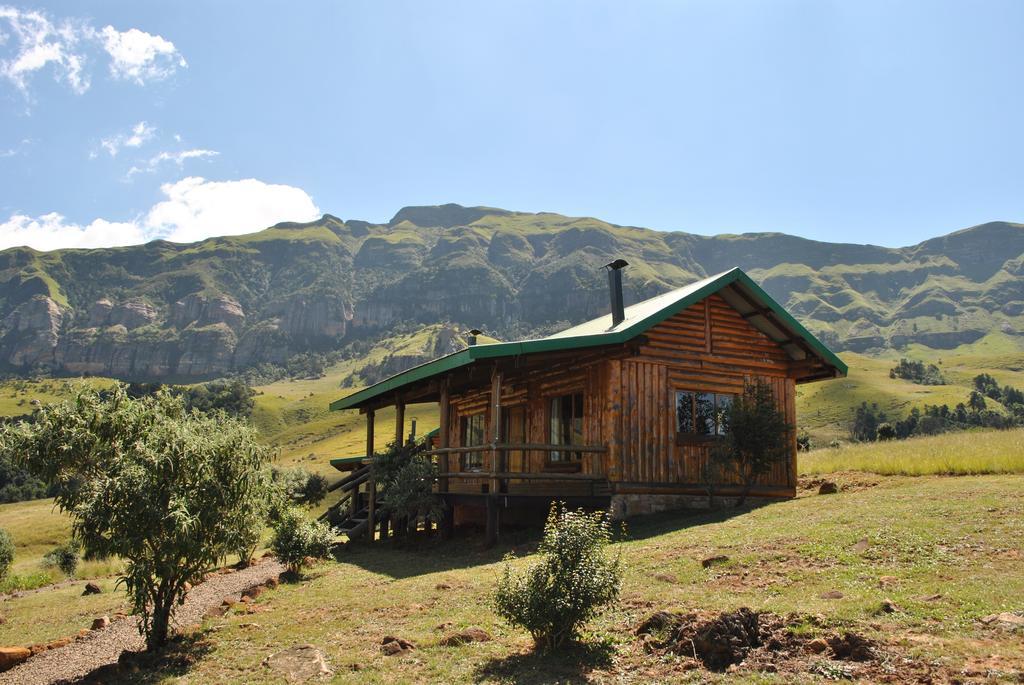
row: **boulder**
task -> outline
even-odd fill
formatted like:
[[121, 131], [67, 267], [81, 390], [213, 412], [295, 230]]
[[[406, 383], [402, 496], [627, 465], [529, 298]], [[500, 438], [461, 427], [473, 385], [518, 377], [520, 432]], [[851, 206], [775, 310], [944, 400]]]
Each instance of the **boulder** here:
[[267, 668], [281, 676], [289, 683], [303, 683], [313, 679], [327, 679], [333, 675], [333, 671], [327, 663], [323, 652], [311, 644], [301, 644], [270, 655], [263, 661], [263, 665]]
[[108, 616], [102, 616], [94, 619], [91, 626], [91, 630], [101, 630], [107, 628], [110, 624], [110, 620]]
[[445, 637], [440, 643], [443, 646], [458, 646], [473, 642], [487, 642], [493, 638], [487, 632], [478, 627], [470, 627]]
[[82, 594], [83, 596], [96, 594], [100, 594], [102, 590], [98, 584], [94, 582], [88, 582], [85, 586]]
[[822, 599], [841, 599], [844, 597], [843, 593], [837, 590], [832, 590], [821, 594], [819, 597]]
[[0, 672], [5, 671], [27, 660], [32, 654], [29, 648], [22, 647], [0, 647]]
[[261, 595], [264, 590], [264, 586], [256, 586], [246, 589], [242, 594], [243, 598], [247, 598], [251, 600], [255, 599]]
[[834, 482], [828, 481], [823, 481], [819, 487], [818, 495], [834, 494], [838, 493], [838, 486]]
[[816, 638], [809, 641], [806, 645], [807, 651], [817, 654], [823, 654], [828, 648], [828, 644], [823, 638]]

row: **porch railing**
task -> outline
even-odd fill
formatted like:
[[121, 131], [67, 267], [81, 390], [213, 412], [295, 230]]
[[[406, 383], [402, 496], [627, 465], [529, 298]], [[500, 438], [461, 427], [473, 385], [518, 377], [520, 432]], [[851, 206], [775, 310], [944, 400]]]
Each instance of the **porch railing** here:
[[463, 489], [452, 490], [448, 484], [449, 479], [478, 480], [487, 481], [487, 493], [500, 494], [508, 493], [511, 481], [538, 481], [553, 484], [564, 482], [566, 487], [592, 496], [600, 494], [607, 489], [607, 478], [605, 474], [546, 471], [513, 471], [508, 469], [508, 453], [513, 452], [568, 452], [588, 454], [602, 454], [608, 451], [607, 446], [593, 445], [561, 445], [541, 443], [491, 443], [483, 445], [437, 448], [426, 453], [431, 456], [454, 455], [481, 453], [485, 455], [485, 467], [478, 470], [468, 471], [444, 471], [438, 474], [439, 492], [457, 492]]

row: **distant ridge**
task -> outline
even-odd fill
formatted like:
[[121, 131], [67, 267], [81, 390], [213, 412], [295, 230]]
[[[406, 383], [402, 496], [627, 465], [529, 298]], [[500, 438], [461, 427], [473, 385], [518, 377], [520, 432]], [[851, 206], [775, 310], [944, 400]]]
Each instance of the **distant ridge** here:
[[337, 349], [358, 338], [388, 336], [409, 326], [445, 322], [458, 327], [480, 327], [507, 339], [593, 318], [607, 309], [601, 265], [618, 256], [630, 261], [624, 282], [628, 301], [637, 301], [733, 266], [743, 268], [830, 346], [841, 351], [900, 346], [916, 342], [943, 349], [974, 340], [995, 329], [1017, 336], [1024, 332], [1024, 225], [993, 221], [901, 248], [821, 242], [779, 233], [708, 236], [614, 225], [600, 219], [447, 204], [401, 208], [386, 225], [327, 215], [307, 223], [286, 222], [250, 235], [213, 238], [189, 245], [160, 241], [128, 248], [39, 252], [20, 247], [0, 252], [0, 362], [8, 371], [113, 375], [121, 378], [189, 380], [217, 376], [262, 364], [282, 364], [302, 352]]

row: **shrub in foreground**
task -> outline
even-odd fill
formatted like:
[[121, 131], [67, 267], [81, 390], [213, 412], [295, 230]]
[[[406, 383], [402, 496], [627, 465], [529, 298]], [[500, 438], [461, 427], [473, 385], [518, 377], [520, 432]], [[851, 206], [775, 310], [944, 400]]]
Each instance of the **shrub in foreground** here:
[[7, 575], [14, 560], [15, 552], [13, 541], [9, 533], [4, 529], [0, 529], [0, 580], [3, 580]]
[[200, 583], [207, 570], [236, 549], [237, 541], [263, 526], [262, 516], [270, 490], [268, 469], [269, 449], [258, 442], [254, 429], [220, 412], [205, 416], [188, 410], [181, 399], [164, 391], [138, 399], [130, 397], [121, 385], [101, 396], [93, 390], [82, 391], [73, 401], [44, 406], [33, 414], [33, 422], [4, 427], [0, 434], [0, 455], [24, 467], [56, 488], [55, 504], [72, 518], [74, 539], [81, 543], [86, 558], [120, 557], [126, 564], [118, 583], [124, 585], [150, 649], [167, 642], [173, 608], [183, 600], [186, 585]]
[[567, 510], [564, 504], [553, 504], [548, 517], [539, 551], [540, 558], [519, 573], [514, 570], [508, 556], [495, 593], [494, 602], [497, 613], [512, 625], [524, 629], [530, 633], [539, 649], [551, 649], [577, 638], [583, 626], [616, 601], [621, 588], [622, 570], [620, 557], [610, 557], [607, 549], [611, 542], [611, 523], [607, 514]]
[[326, 523], [310, 519], [296, 508], [290, 508], [283, 512], [274, 525], [274, 533], [270, 547], [280, 562], [284, 563], [293, 574], [299, 574], [307, 557], [321, 559], [329, 556], [334, 539], [334, 533]]

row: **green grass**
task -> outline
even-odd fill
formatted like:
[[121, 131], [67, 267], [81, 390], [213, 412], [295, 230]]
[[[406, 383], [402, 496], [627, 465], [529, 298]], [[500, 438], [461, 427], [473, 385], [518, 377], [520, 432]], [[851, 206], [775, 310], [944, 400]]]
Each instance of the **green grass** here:
[[913, 475], [1024, 474], [1024, 428], [1004, 431], [966, 432], [913, 438], [908, 440], [848, 445], [837, 448], [816, 450], [799, 456], [799, 466], [801, 474], [819, 474], [840, 471], [860, 471], [888, 475]]
[[[504, 554], [518, 538], [511, 533], [496, 550], [479, 551], [479, 538], [462, 539], [405, 550], [386, 545], [348, 550], [340, 563], [325, 563], [313, 569], [302, 582], [261, 595], [256, 616], [234, 615], [209, 621], [203, 641], [208, 650], [183, 677], [158, 676], [156, 682], [277, 683], [261, 662], [268, 654], [294, 644], [311, 643], [325, 651], [338, 683], [479, 682], [537, 683], [595, 681], [630, 682], [676, 682], [683, 678], [671, 662], [644, 654], [630, 631], [655, 610], [730, 610], [743, 606], [780, 613], [797, 612], [820, 615], [830, 629], [854, 630], [882, 642], [904, 658], [942, 661], [954, 670], [997, 652], [1007, 665], [1024, 666], [1024, 644], [1013, 634], [982, 627], [976, 619], [994, 612], [1020, 610], [1024, 587], [1019, 551], [1024, 545], [1024, 476], [985, 476], [954, 478], [886, 478], [831, 496], [806, 496], [757, 508], [694, 514], [661, 515], [631, 522], [629, 540], [616, 545], [627, 566], [622, 598], [617, 607], [593, 623], [587, 637], [600, 657], [579, 663], [571, 653], [546, 660], [530, 657], [530, 638], [500, 621], [489, 602]], [[494, 641], [453, 648], [438, 645], [447, 633], [475, 624], [491, 633]], [[418, 649], [407, 657], [385, 657], [378, 648], [385, 634], [414, 641]], [[728, 555], [728, 563], [705, 571], [699, 561], [715, 553]], [[878, 608], [885, 597], [902, 607], [896, 614], [878, 614]], [[789, 677], [768, 675], [748, 678], [752, 682], [789, 682]], [[691, 674], [693, 682], [735, 679], [704, 673]], [[838, 601], [819, 597], [832, 589], [844, 593]], [[879, 577], [892, 575], [896, 580], [883, 590]], [[141, 676], [128, 676], [126, 682], [141, 682]]]

